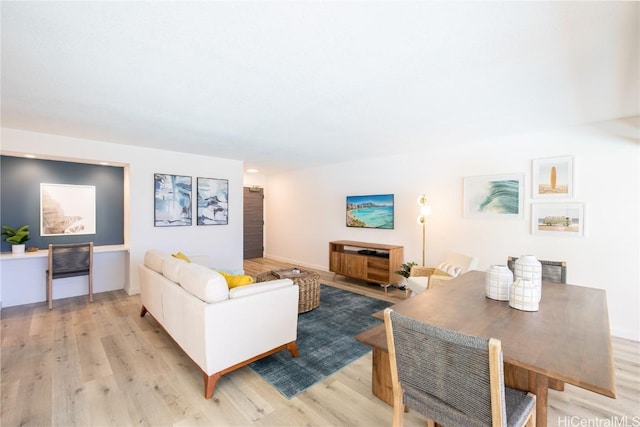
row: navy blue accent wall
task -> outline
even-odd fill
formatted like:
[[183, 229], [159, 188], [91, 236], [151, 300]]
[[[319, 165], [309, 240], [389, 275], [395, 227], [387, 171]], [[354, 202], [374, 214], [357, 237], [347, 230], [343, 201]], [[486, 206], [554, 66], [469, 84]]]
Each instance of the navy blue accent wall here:
[[[93, 241], [95, 245], [115, 245], [124, 244], [124, 168], [116, 167], [48, 160], [32, 159], [9, 156], [0, 156], [0, 224], [16, 228], [25, 224], [30, 226], [30, 240], [26, 243], [27, 247], [36, 246], [42, 249], [47, 248], [49, 243], [71, 243]], [[91, 185], [96, 187], [96, 234], [40, 237], [40, 183], [46, 183], [80, 185]], [[11, 246], [2, 240], [1, 252], [11, 251]]]

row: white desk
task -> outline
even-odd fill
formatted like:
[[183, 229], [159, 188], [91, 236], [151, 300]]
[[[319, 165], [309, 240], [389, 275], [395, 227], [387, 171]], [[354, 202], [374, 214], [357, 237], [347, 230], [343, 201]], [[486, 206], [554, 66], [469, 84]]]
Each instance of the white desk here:
[[[7, 307], [46, 301], [46, 273], [48, 261], [48, 250], [40, 250], [36, 252], [25, 252], [24, 254], [0, 253], [0, 301], [1, 307]], [[129, 248], [124, 245], [94, 246], [94, 293], [122, 289], [126, 287], [129, 276]], [[86, 276], [55, 279], [53, 286], [53, 299], [84, 295], [88, 294], [88, 282]]]

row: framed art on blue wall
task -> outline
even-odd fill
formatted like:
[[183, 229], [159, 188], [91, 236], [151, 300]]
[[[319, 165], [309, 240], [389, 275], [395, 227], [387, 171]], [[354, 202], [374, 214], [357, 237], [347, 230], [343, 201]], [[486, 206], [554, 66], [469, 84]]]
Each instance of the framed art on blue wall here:
[[204, 178], [198, 177], [197, 180], [197, 225], [224, 225], [228, 224], [228, 201], [229, 183], [227, 179]]
[[76, 235], [96, 234], [96, 187], [89, 185], [76, 185], [40, 183], [40, 236]]
[[192, 225], [192, 178], [188, 176], [161, 174], [156, 173], [154, 176], [154, 224], [156, 227], [179, 226], [188, 226]]

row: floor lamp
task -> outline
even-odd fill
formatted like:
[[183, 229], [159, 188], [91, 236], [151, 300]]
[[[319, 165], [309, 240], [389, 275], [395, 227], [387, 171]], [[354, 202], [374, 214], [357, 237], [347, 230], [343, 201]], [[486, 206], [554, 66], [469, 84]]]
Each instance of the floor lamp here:
[[426, 247], [426, 224], [427, 218], [431, 213], [431, 207], [427, 203], [426, 196], [423, 194], [418, 197], [417, 202], [420, 207], [420, 214], [417, 219], [417, 222], [422, 225], [422, 266], [426, 266], [426, 257], [425, 253]]

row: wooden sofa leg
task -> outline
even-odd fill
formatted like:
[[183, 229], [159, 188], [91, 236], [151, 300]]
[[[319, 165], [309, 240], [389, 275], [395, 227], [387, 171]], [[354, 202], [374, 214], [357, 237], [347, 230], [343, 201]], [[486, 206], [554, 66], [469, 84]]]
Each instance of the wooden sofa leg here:
[[297, 343], [294, 341], [287, 344], [287, 348], [290, 352], [295, 359], [296, 357], [297, 359], [298, 355]]
[[221, 377], [221, 373], [219, 372], [209, 376], [203, 371], [204, 383], [205, 399], [209, 399], [213, 396], [215, 388], [217, 382]]
[[148, 311], [147, 310], [145, 306], [143, 305], [141, 306], [140, 317], [144, 317]]

